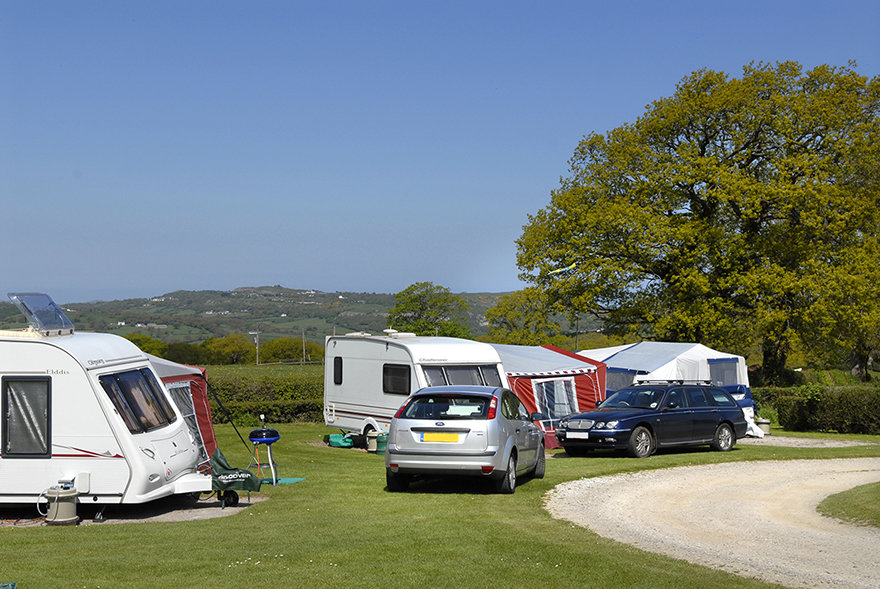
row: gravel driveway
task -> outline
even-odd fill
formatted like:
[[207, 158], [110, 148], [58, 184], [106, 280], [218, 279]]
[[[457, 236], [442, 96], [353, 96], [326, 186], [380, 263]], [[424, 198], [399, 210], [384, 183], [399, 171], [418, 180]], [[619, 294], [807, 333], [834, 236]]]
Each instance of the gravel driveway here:
[[880, 529], [850, 525], [819, 515], [815, 508], [824, 497], [863, 484], [880, 481], [880, 458], [775, 461], [719, 464], [657, 470], [574, 481], [560, 485], [548, 494], [545, 505], [552, 516], [589, 528], [600, 535], [650, 551], [742, 575], [794, 587], [880, 588]]

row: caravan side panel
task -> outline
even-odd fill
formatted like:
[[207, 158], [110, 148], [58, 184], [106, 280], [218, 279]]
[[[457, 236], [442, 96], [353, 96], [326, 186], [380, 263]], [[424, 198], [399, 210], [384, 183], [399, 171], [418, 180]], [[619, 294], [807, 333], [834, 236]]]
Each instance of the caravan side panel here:
[[100, 502], [120, 502], [130, 477], [130, 469], [82, 366], [68, 354], [54, 346], [38, 341], [0, 341], [0, 375], [3, 381], [3, 396], [6, 405], [16, 403], [14, 389], [20, 383], [34, 378], [39, 383], [45, 382], [49, 391], [48, 413], [36, 417], [48, 423], [47, 453], [43, 456], [17, 454], [13, 438], [18, 435], [12, 429], [18, 426], [5, 414], [0, 420], [0, 437], [6, 442], [0, 450], [0, 502], [14, 503], [35, 501], [40, 494], [60, 481], [75, 481], [79, 486], [88, 483], [82, 490], [85, 496], [98, 498]]
[[330, 337], [326, 339], [325, 358], [324, 411], [325, 423], [330, 426], [361, 433], [368, 427], [387, 432], [393, 415], [411, 393], [424, 386], [407, 349], [394, 342], [365, 338], [343, 337]]

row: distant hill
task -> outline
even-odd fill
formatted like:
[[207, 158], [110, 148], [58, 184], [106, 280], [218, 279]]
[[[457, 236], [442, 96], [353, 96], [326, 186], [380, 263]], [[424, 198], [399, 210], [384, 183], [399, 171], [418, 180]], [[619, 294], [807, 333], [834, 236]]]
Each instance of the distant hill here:
[[[387, 312], [394, 306], [394, 294], [339, 292], [332, 293], [310, 290], [300, 290], [274, 286], [270, 287], [244, 287], [229, 291], [177, 291], [153, 298], [81, 303], [64, 305], [64, 310], [79, 331], [96, 331], [124, 335], [142, 333], [169, 343], [176, 342], [197, 343], [209, 338], [260, 331], [260, 338], [266, 340], [281, 337], [301, 337], [322, 344], [326, 335], [356, 331], [365, 331], [376, 334], [385, 329]], [[485, 313], [504, 293], [457, 293], [470, 304], [467, 323], [474, 336], [486, 334]], [[27, 326], [25, 320], [11, 303], [0, 303], [0, 329], [20, 328]]]

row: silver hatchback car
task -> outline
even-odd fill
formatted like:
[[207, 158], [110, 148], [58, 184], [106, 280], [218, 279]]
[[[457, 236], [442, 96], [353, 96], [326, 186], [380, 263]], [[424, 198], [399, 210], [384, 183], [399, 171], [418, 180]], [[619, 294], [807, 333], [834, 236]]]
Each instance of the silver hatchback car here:
[[424, 388], [410, 396], [400, 408], [391, 422], [385, 460], [388, 491], [406, 490], [412, 475], [470, 475], [493, 478], [497, 492], [514, 493], [518, 475], [530, 474], [536, 478], [544, 477], [545, 459], [543, 431], [533, 422], [541, 419], [540, 414], [530, 414], [512, 391], [502, 388], [475, 386], [442, 386]]

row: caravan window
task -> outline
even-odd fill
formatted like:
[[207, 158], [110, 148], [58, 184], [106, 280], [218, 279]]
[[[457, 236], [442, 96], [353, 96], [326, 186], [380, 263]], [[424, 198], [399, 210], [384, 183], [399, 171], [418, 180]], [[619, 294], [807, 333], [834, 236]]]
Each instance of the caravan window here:
[[739, 384], [737, 374], [738, 360], [734, 358], [723, 358], [719, 359], [708, 359], [711, 380], [714, 385], [719, 386], [734, 385]]
[[333, 358], [333, 380], [335, 385], [341, 385], [343, 382], [343, 358], [338, 356]]
[[575, 391], [574, 377], [564, 378], [534, 381], [533, 388], [538, 411], [550, 419], [557, 419], [575, 413], [579, 410]]
[[387, 393], [409, 395], [411, 386], [410, 366], [406, 365], [390, 364], [385, 364], [383, 367], [383, 392]]
[[633, 381], [636, 374], [635, 370], [612, 369], [608, 369], [606, 373], [606, 391], [610, 392], [622, 389], [633, 384]]
[[502, 385], [496, 365], [481, 365], [465, 366], [427, 366], [423, 367], [428, 386], [461, 385], [480, 385], [501, 387]]
[[0, 453], [4, 458], [22, 457], [27, 458], [51, 458], [51, 380], [46, 377], [2, 377], [2, 445]]
[[149, 369], [140, 369], [101, 376], [99, 381], [131, 433], [140, 433], [162, 427], [176, 420], [176, 415], [160, 386]]
[[209, 458], [200, 432], [193, 402], [191, 386], [191, 381], [168, 383], [166, 387], [175, 404], [181, 413], [193, 439], [197, 441], [199, 460], [200, 463], [207, 462]]

